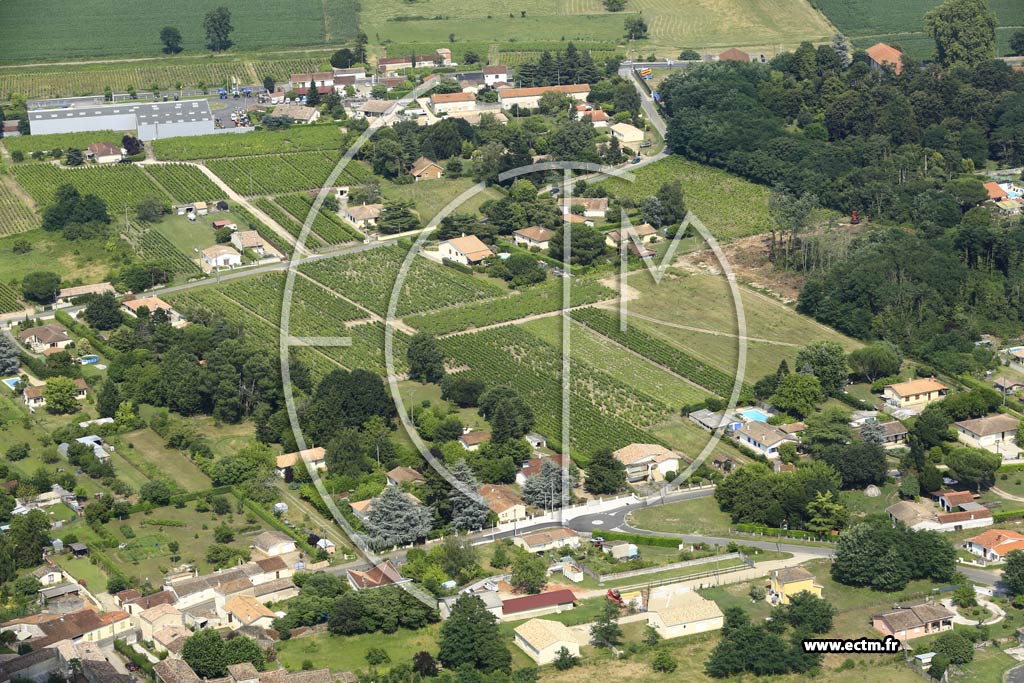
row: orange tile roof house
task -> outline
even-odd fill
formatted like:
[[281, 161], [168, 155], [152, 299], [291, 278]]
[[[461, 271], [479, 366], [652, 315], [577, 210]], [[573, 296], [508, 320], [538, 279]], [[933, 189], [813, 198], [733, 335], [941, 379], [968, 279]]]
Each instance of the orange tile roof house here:
[[522, 520], [526, 518], [526, 506], [519, 494], [507, 486], [490, 484], [484, 484], [479, 491], [480, 495], [484, 502], [498, 517], [500, 523]]
[[969, 552], [991, 562], [1002, 562], [1010, 552], [1019, 551], [1024, 551], [1024, 535], [1013, 530], [990, 529], [974, 537], [966, 539], [963, 544], [963, 548]]
[[609, 201], [607, 197], [563, 197], [558, 200], [563, 214], [570, 213], [573, 206], [581, 206], [583, 209], [583, 216], [590, 218], [604, 218], [608, 209]]
[[326, 469], [326, 453], [324, 447], [317, 447], [300, 451], [277, 456], [275, 465], [278, 476], [288, 481], [291, 481], [292, 471], [301, 458], [303, 462], [312, 464], [318, 470]]
[[631, 235], [635, 235], [640, 242], [644, 244], [650, 243], [657, 235], [657, 230], [647, 223], [629, 227], [623, 230], [618, 229], [608, 232], [605, 237], [605, 242], [607, 246], [617, 248], [624, 244], [632, 244], [633, 242]]
[[425, 477], [415, 469], [408, 467], [400, 466], [388, 471], [386, 477], [389, 485], [398, 485], [402, 483], [425, 483]]
[[346, 572], [349, 583], [357, 590], [366, 590], [388, 585], [395, 585], [409, 581], [403, 578], [389, 559], [369, 570], [365, 571], [351, 569]]
[[440, 242], [439, 251], [442, 259], [448, 259], [464, 265], [475, 265], [492, 255], [491, 249], [475, 235], [468, 235]]
[[550, 240], [554, 234], [553, 230], [540, 226], [534, 226], [518, 230], [513, 232], [513, 239], [515, 244], [524, 246], [528, 248], [536, 247], [542, 250], [548, 249]]
[[469, 451], [477, 450], [480, 446], [482, 444], [490, 440], [491, 437], [489, 433], [480, 431], [473, 432], [469, 432], [462, 435], [458, 438], [458, 441], [463, 448]]
[[910, 409], [922, 409], [927, 405], [946, 396], [949, 388], [933, 378], [922, 378], [888, 385], [884, 388], [882, 396], [885, 403], [895, 408]]
[[[31, 409], [46, 406], [46, 400], [45, 395], [46, 385], [27, 386], [23, 391], [23, 402]], [[80, 378], [75, 378], [75, 398], [78, 400], [85, 400], [88, 393], [88, 385], [84, 379]]]
[[557, 527], [513, 537], [513, 543], [531, 553], [541, 553], [567, 546], [574, 548], [578, 547], [580, 543], [579, 534], [574, 530], [564, 527]]
[[435, 162], [421, 155], [413, 164], [409, 172], [417, 182], [421, 180], [433, 180], [440, 179], [443, 175], [443, 168]]
[[940, 604], [929, 602], [916, 604], [900, 607], [885, 613], [874, 615], [872, 619], [874, 628], [884, 635], [890, 635], [903, 642], [927, 635], [952, 630], [954, 614]]
[[94, 159], [98, 163], [114, 163], [120, 161], [122, 157], [122, 151], [120, 146], [109, 142], [92, 143], [87, 146], [88, 156]]
[[988, 199], [993, 202], [1003, 201], [1008, 198], [1007, 192], [996, 182], [985, 182], [984, 186], [988, 194]]
[[506, 88], [499, 90], [501, 106], [506, 109], [516, 106], [527, 109], [536, 109], [542, 96], [550, 91], [566, 95], [580, 102], [585, 101], [590, 92], [590, 84], [577, 84], [575, 85], [566, 85], [518, 88]]
[[962, 505], [974, 502], [973, 494], [969, 491], [960, 491], [942, 490], [932, 494], [937, 500], [939, 504], [945, 511], [950, 512], [959, 510]]
[[277, 615], [254, 597], [247, 595], [238, 595], [233, 597], [225, 603], [224, 608], [228, 615], [228, 626], [234, 629], [243, 626], [254, 625], [268, 629]]
[[613, 454], [615, 458], [625, 466], [627, 478], [631, 483], [650, 480], [663, 480], [667, 474], [679, 471], [681, 455], [659, 444], [649, 444], [633, 443], [617, 450]]
[[902, 52], [884, 43], [878, 43], [865, 50], [874, 68], [881, 69], [887, 66], [891, 67], [895, 74], [899, 75], [903, 70]]

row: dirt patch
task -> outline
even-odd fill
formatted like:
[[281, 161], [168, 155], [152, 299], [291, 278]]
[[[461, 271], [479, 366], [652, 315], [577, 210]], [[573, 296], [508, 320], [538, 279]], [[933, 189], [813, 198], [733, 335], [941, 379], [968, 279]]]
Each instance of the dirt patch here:
[[[768, 259], [768, 246], [771, 239], [763, 234], [735, 240], [721, 247], [738, 281], [770, 294], [784, 303], [795, 302], [807, 278], [794, 272], [777, 271]], [[674, 266], [687, 271], [716, 275], [721, 274], [722, 268], [714, 252], [708, 249], [681, 255]]]

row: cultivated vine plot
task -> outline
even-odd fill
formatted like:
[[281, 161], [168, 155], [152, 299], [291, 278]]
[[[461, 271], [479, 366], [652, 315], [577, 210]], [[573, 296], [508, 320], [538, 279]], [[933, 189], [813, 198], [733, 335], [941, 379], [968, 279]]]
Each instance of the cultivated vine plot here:
[[157, 158], [163, 160], [193, 160], [260, 155], [320, 150], [337, 150], [342, 144], [342, 135], [337, 125], [325, 124], [321, 125], [302, 125], [276, 131], [262, 130], [242, 134], [180, 137], [154, 141], [153, 147]]
[[[294, 154], [273, 154], [223, 159], [214, 159], [207, 162], [207, 166], [237, 192], [246, 196], [290, 193], [321, 188], [339, 161], [340, 155], [336, 153], [313, 151]], [[335, 184], [340, 185], [360, 184], [374, 178], [368, 169], [357, 162], [351, 162], [337, 178]]]
[[[312, 224], [312, 230], [328, 244], [334, 245], [359, 240], [359, 236], [333, 213], [321, 207]], [[274, 201], [300, 222], [304, 223], [312, 205], [313, 199], [307, 193], [276, 196]]]
[[13, 169], [18, 181], [40, 206], [47, 206], [52, 202], [57, 188], [66, 184], [73, 185], [82, 194], [95, 194], [107, 204], [108, 211], [114, 216], [122, 215], [126, 206], [131, 212], [143, 197], [154, 196], [166, 201], [167, 196], [142, 169], [133, 165], [94, 166], [77, 169], [63, 169], [51, 164], [20, 164]]
[[[443, 310], [407, 317], [404, 321], [417, 330], [439, 335], [507, 322], [530, 316], [559, 310], [563, 304], [563, 280], [553, 280], [525, 288], [520, 292], [496, 300], [467, 304]], [[571, 297], [571, 306], [581, 306], [612, 298], [615, 293], [595, 280], [577, 279], [572, 282]]]
[[166, 165], [153, 165], [145, 167], [146, 171], [169, 193], [174, 201], [182, 204], [201, 201], [216, 201], [224, 198], [224, 192], [196, 167], [184, 164], [168, 164]]
[[663, 366], [722, 397], [730, 397], [735, 380], [728, 374], [695, 358], [676, 348], [660, 340], [645, 334], [633, 327], [628, 327], [625, 333], [621, 331], [618, 319], [610, 313], [594, 308], [584, 308], [570, 313], [574, 319], [586, 325], [598, 333]]
[[[297, 239], [300, 234], [302, 229], [302, 225], [276, 204], [266, 197], [257, 197], [252, 200], [254, 205], [273, 219], [291, 235]], [[313, 249], [323, 246], [323, 242], [314, 234], [310, 233], [307, 237], [305, 241], [306, 246]]]
[[177, 274], [197, 274], [201, 272], [200, 267], [186, 255], [179, 250], [167, 237], [157, 230], [144, 225], [131, 224], [125, 236], [133, 246], [136, 253], [146, 261], [161, 263], [169, 270]]
[[[303, 272], [335, 291], [382, 316], [386, 314], [393, 287], [406, 256], [405, 248], [390, 246], [330, 259], [325, 259], [302, 267]], [[441, 308], [457, 304], [502, 296], [508, 291], [497, 284], [431, 262], [421, 257], [416, 257], [404, 281], [397, 309], [398, 316]]]
[[[368, 314], [349, 302], [334, 295], [301, 276], [297, 276], [291, 299], [290, 334], [300, 336], [315, 336], [344, 335], [344, 322], [366, 318]], [[273, 273], [251, 278], [243, 278], [221, 285], [218, 290], [242, 306], [266, 319], [276, 323], [280, 320], [286, 277], [284, 273]]]
[[40, 219], [30, 207], [26, 205], [22, 198], [15, 193], [7, 183], [9, 179], [0, 178], [0, 236], [19, 233], [39, 227]]
[[0, 313], [6, 313], [23, 310], [24, 305], [19, 299], [18, 294], [14, 288], [4, 283], [0, 283]]
[[[552, 437], [561, 436], [561, 357], [558, 350], [518, 327], [504, 328], [451, 337], [442, 341], [442, 348], [452, 364], [468, 366], [467, 374], [481, 379], [488, 387], [507, 386], [515, 390], [534, 410], [538, 431]], [[652, 399], [637, 395], [628, 386], [582, 364], [574, 364], [571, 371], [572, 387], [570, 393], [570, 443], [588, 455], [600, 448], [616, 449], [633, 442], [648, 443], [656, 440], [640, 427], [666, 416], [668, 408]]]
[[[345, 329], [343, 334], [351, 338], [353, 344], [349, 347], [321, 348], [322, 351], [347, 369], [365, 369], [382, 375], [386, 373], [384, 349], [384, 325], [380, 321], [353, 325]], [[407, 372], [408, 368], [406, 357], [409, 337], [396, 329], [394, 336], [394, 348], [393, 355], [395, 371], [400, 374]]]

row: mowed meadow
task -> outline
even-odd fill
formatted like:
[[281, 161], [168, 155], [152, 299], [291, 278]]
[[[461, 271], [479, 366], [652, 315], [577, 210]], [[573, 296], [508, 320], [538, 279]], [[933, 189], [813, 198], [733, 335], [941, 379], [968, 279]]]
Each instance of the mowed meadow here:
[[172, 0], [145, 3], [144, 7], [103, 0], [4, 0], [0, 14], [0, 59], [8, 63], [45, 60], [152, 55], [160, 50], [159, 33], [164, 26], [175, 26], [182, 34], [185, 53], [205, 51], [204, 15], [210, 10], [222, 6], [230, 9], [235, 30], [232, 37], [238, 50], [262, 50], [302, 46], [326, 46], [350, 40], [358, 28], [359, 0], [294, 0], [288, 3], [250, 2], [242, 0]]

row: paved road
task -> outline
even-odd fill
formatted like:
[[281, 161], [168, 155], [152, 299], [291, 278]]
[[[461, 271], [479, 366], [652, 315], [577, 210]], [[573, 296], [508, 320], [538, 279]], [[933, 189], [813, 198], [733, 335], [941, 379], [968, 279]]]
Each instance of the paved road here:
[[620, 68], [619, 75], [633, 83], [640, 97], [642, 109], [647, 118], [663, 138], [665, 139], [667, 132], [667, 124], [657, 107], [653, 99], [636, 79], [632, 75], [632, 66], [625, 66]]

